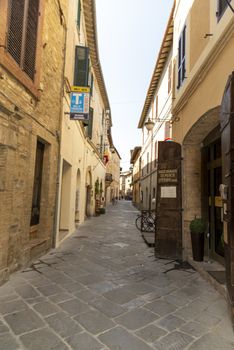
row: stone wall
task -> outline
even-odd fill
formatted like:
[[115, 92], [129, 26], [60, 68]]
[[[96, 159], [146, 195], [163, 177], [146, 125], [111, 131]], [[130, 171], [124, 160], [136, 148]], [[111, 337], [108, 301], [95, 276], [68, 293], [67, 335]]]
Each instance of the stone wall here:
[[[0, 204], [0, 282], [7, 278], [9, 273], [27, 264], [35, 257], [45, 252], [51, 247], [52, 241], [55, 207], [55, 202], [57, 175], [57, 167], [59, 148], [59, 138], [61, 107], [61, 96], [63, 89], [64, 48], [65, 36], [65, 21], [60, 15], [58, 3], [51, 1], [46, 1], [43, 17], [42, 34], [42, 42], [39, 48], [41, 58], [40, 66], [40, 82], [39, 89], [40, 97], [38, 98], [24, 87], [0, 62], [0, 195], [1, 199]], [[41, 200], [40, 223], [32, 229], [30, 225], [35, 162], [35, 155], [37, 140], [42, 141], [45, 145], [43, 165]], [[61, 4], [63, 12], [66, 16], [67, 1], [63, 0]]]

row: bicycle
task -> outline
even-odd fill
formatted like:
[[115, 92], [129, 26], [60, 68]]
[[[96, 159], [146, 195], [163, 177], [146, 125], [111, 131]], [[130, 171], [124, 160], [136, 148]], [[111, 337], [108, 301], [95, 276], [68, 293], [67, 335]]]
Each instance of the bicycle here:
[[151, 211], [144, 210], [139, 214], [138, 215], [135, 221], [135, 224], [138, 230], [142, 232], [155, 232], [156, 223], [156, 219], [155, 212]]

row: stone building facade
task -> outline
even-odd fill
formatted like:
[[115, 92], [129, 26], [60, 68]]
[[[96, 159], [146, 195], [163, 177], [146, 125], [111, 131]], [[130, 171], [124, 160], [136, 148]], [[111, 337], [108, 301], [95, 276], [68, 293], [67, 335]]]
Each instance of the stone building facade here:
[[140, 146], [136, 146], [132, 151], [131, 149], [131, 155], [130, 164], [131, 162], [133, 168], [132, 171], [132, 197], [133, 195], [132, 201], [134, 206], [139, 209], [142, 209], [142, 201], [141, 184], [140, 180], [141, 176], [141, 159], [140, 155], [141, 151], [141, 147]]
[[[70, 0], [68, 4], [68, 12], [67, 29], [65, 69], [61, 132], [61, 144], [59, 162], [58, 198], [56, 216], [56, 245], [60, 244], [68, 236], [88, 217], [96, 214], [100, 206], [105, 205], [105, 183], [107, 159], [110, 149], [108, 138], [112, 125], [111, 118], [111, 110], [100, 63], [97, 42], [97, 33], [95, 11], [95, 1]], [[90, 101], [89, 120], [71, 120], [70, 115], [70, 94], [72, 86], [90, 87]]]
[[53, 241], [53, 237], [59, 145], [59, 138], [61, 107], [61, 98], [63, 90], [64, 52], [66, 28], [65, 14], [67, 10], [67, 1], [53, 2], [40, 0], [31, 2], [21, 2], [1, 1], [0, 6], [1, 19], [0, 24], [0, 197], [0, 281], [6, 279], [10, 272], [26, 264], [33, 258], [50, 249]]
[[234, 62], [233, 58], [234, 46], [234, 1], [219, 1], [185, 0], [176, 2], [174, 17], [174, 41], [173, 56], [175, 71], [172, 129], [173, 139], [182, 145], [182, 186], [183, 206], [182, 229], [184, 258], [192, 261], [191, 243], [189, 225], [194, 216], [201, 217], [206, 221], [205, 252], [213, 261], [217, 261], [226, 273], [228, 296], [234, 317], [234, 292], [233, 281], [234, 277], [233, 264], [234, 241], [233, 232], [233, 204], [232, 200], [233, 176], [233, 165], [228, 157], [232, 155], [233, 115], [234, 102], [233, 87], [233, 80]]
[[[173, 70], [172, 52], [173, 40], [173, 16], [174, 6], [170, 15], [161, 46], [157, 59], [149, 87], [146, 96], [143, 108], [138, 125], [142, 132], [142, 142], [140, 156], [140, 185], [142, 209], [148, 210], [146, 209], [155, 210], [156, 208], [157, 177], [158, 153], [158, 141], [171, 140], [171, 116], [173, 85], [173, 78], [172, 74]], [[152, 127], [149, 129], [148, 125]]]

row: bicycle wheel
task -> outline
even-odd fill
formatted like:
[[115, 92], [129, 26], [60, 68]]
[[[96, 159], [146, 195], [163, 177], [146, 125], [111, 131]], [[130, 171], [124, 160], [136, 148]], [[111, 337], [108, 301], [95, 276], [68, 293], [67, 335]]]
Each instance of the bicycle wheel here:
[[135, 221], [135, 224], [138, 230], [141, 231], [141, 216], [138, 216]]

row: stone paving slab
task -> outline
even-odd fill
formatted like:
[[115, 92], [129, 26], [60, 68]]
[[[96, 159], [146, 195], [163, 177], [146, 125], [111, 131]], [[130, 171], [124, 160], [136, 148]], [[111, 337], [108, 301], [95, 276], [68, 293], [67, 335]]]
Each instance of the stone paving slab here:
[[62, 243], [60, 247], [42, 257], [25, 269], [12, 275], [9, 282], [0, 287], [0, 350], [53, 350], [73, 349], [86, 350], [217, 350], [234, 349], [234, 334], [228, 314], [226, 300], [194, 270], [189, 267], [175, 271], [175, 261], [168, 259], [155, 259], [153, 249], [146, 246], [135, 226], [136, 211], [129, 202], [120, 201], [117, 206], [108, 208], [105, 215], [87, 220], [73, 235]]
[[152, 350], [153, 348], [148, 345], [141, 340], [130, 333], [128, 332], [124, 329], [120, 327], [116, 327], [116, 328], [110, 330], [99, 336], [99, 339], [111, 349], [115, 349], [128, 350], [132, 349], [135, 350]]

